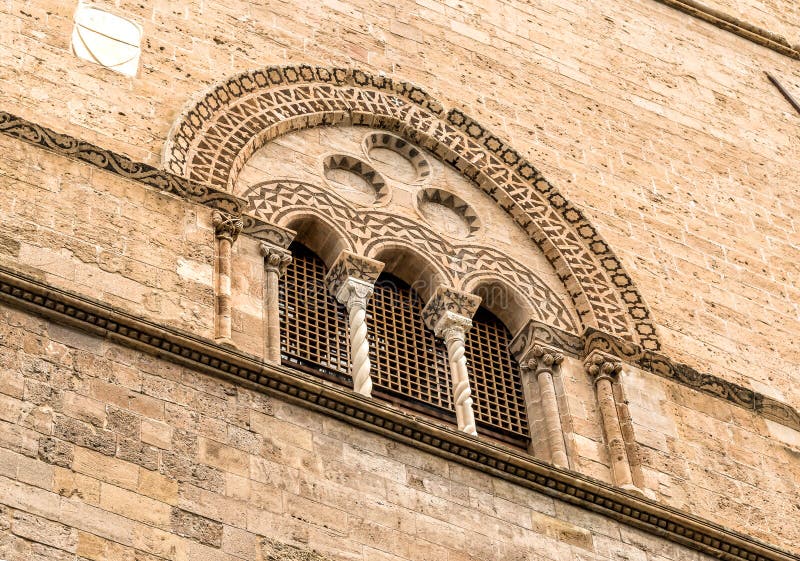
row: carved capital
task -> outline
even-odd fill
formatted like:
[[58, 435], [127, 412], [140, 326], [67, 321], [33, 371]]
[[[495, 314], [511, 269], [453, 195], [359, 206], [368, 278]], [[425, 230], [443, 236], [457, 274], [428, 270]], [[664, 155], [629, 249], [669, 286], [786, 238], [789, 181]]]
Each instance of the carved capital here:
[[621, 360], [614, 356], [597, 350], [591, 352], [584, 362], [584, 365], [588, 374], [593, 377], [595, 383], [602, 379], [608, 379], [613, 381], [619, 374], [622, 370], [622, 364]]
[[561, 352], [574, 356], [583, 356], [583, 341], [580, 337], [531, 318], [514, 337], [509, 345], [509, 349], [514, 357], [521, 363], [529, 358], [533, 346], [540, 345], [554, 348]]
[[338, 301], [346, 307], [348, 311], [355, 309], [359, 309], [366, 310], [367, 304], [373, 292], [373, 284], [352, 277], [348, 277], [339, 287], [337, 291], [334, 295]]
[[471, 320], [480, 305], [481, 298], [476, 295], [459, 291], [446, 287], [440, 286], [422, 310], [422, 317], [427, 327], [435, 332], [439, 337], [440, 325], [444, 320], [449, 322], [456, 321], [452, 319], [457, 316], [469, 320], [469, 324], [465, 328], [465, 332], [471, 325]]
[[236, 240], [243, 227], [243, 222], [241, 218], [236, 216], [224, 213], [215, 210], [212, 215], [212, 223], [214, 227], [216, 239], [226, 239], [232, 243]]
[[281, 276], [285, 273], [288, 266], [292, 260], [292, 255], [290, 251], [267, 243], [261, 243], [260, 247], [260, 251], [264, 259], [265, 270], [269, 272], [274, 272]]
[[446, 311], [439, 319], [439, 321], [433, 326], [433, 330], [436, 337], [442, 338], [445, 342], [449, 342], [453, 340], [459, 340], [464, 341], [466, 333], [472, 325], [472, 319], [452, 312]]
[[520, 367], [524, 370], [535, 372], [537, 374], [543, 371], [551, 373], [557, 371], [565, 356], [557, 349], [547, 346], [538, 344], [534, 344], [527, 355], [527, 359], [520, 363]]
[[326, 283], [330, 292], [337, 297], [342, 288], [349, 283], [349, 280], [359, 281], [367, 285], [371, 289], [384, 267], [384, 263], [373, 259], [357, 255], [346, 250], [341, 252], [330, 269], [326, 277]]

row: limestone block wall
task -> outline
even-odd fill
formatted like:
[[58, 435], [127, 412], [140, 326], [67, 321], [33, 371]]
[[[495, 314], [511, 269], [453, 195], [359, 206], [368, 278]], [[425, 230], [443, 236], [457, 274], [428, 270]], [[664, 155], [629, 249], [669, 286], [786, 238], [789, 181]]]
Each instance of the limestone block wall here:
[[136, 183], [28, 145], [1, 135], [0, 147], [0, 262], [50, 284], [100, 300], [122, 310], [207, 337], [213, 337], [214, 318], [213, 299], [213, 232], [210, 209], [197, 205], [191, 205]]
[[235, 560], [239, 559], [416, 560], [529, 559], [563, 561], [618, 559], [653, 561], [711, 558], [513, 484], [233, 383], [229, 383], [4, 306], [0, 306], [0, 358], [4, 364], [0, 389], [0, 555], [8, 561], [53, 560]]
[[[10, 0], [0, 7], [0, 105], [4, 110], [156, 165], [170, 126], [190, 98], [224, 76], [265, 65], [302, 62], [356, 66], [420, 84], [448, 106], [462, 108], [525, 154], [566, 194], [588, 212], [624, 263], [652, 308], [667, 355], [792, 404], [800, 401], [796, 382], [798, 313], [797, 194], [789, 186], [798, 184], [796, 115], [762, 73], [768, 69], [800, 96], [800, 63], [650, 0], [627, 2], [420, 2], [400, 5], [369, 0], [311, 3], [96, 2], [100, 6], [133, 19], [144, 27], [141, 73], [133, 80], [76, 59], [67, 52], [73, 6], [68, 2]], [[743, 18], [791, 21], [792, 4], [737, 3]]]

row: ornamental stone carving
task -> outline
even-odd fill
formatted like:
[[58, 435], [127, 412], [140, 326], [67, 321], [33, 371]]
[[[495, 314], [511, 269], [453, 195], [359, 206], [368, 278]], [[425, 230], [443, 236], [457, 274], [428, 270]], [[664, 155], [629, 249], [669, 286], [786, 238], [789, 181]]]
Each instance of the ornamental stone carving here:
[[330, 269], [326, 278], [326, 283], [331, 293], [347, 309], [350, 335], [350, 353], [351, 359], [350, 372], [356, 392], [369, 397], [372, 391], [371, 364], [369, 357], [368, 327], [366, 321], [366, 312], [368, 301], [373, 291], [374, 284], [383, 268], [384, 264], [378, 261], [359, 256], [348, 251], [343, 251]]

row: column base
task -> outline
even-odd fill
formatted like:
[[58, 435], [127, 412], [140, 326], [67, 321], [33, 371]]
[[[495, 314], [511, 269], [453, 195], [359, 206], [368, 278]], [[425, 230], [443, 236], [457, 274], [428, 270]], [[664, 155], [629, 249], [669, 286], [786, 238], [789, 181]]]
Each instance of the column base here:
[[223, 346], [229, 348], [236, 349], [238, 348], [235, 344], [232, 339], [228, 338], [218, 338], [214, 340], [218, 345]]

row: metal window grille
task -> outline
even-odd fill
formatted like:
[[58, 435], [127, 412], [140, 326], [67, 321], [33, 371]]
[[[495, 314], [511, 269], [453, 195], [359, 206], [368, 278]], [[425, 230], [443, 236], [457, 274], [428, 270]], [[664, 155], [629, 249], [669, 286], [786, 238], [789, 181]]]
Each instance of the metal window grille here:
[[[424, 304], [410, 286], [392, 275], [381, 275], [367, 308], [374, 394], [452, 421], [454, 409], [446, 345], [424, 326], [421, 312]], [[348, 324], [344, 308], [337, 303], [325, 285], [326, 268], [322, 260], [305, 247], [295, 243], [292, 247], [293, 259], [280, 283], [281, 351], [282, 361], [321, 376], [351, 385]], [[476, 420], [481, 429], [523, 447], [529, 436], [519, 369], [508, 349], [510, 334], [503, 324], [482, 307], [476, 315], [465, 341], [467, 359], [473, 388]]]
[[447, 412], [454, 412], [446, 347], [425, 326], [422, 319], [423, 304], [414, 290], [400, 279], [384, 273], [377, 282], [367, 310], [367, 317], [370, 330], [370, 354], [374, 386], [396, 397], [412, 398], [411, 406], [419, 402]]
[[476, 421], [478, 425], [526, 441], [529, 437], [525, 403], [518, 365], [509, 352], [510, 332], [493, 314], [480, 307], [473, 320], [473, 324], [467, 333], [465, 341], [465, 355], [467, 359], [473, 388]]
[[349, 373], [349, 355], [348, 324], [343, 307], [338, 304], [325, 285], [326, 266], [320, 258], [302, 245], [295, 244], [291, 247], [293, 259], [280, 283], [281, 352], [282, 361], [348, 383], [352, 382]]

